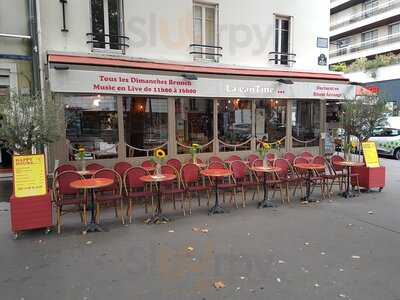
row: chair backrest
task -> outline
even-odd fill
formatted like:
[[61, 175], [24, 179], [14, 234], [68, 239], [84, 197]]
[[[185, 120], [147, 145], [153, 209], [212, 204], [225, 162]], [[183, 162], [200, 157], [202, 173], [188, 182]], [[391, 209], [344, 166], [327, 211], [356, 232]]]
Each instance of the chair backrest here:
[[146, 168], [150, 167], [154, 167], [155, 165], [156, 164], [152, 161], [148, 160], [144, 161], [141, 163], [142, 168], [143, 167]]
[[266, 158], [268, 160], [275, 160], [276, 159], [276, 155], [273, 153], [267, 153]]
[[252, 166], [254, 161], [258, 159], [258, 156], [254, 154], [249, 155], [247, 158], [248, 163], [249, 161], [249, 166]]
[[176, 176], [176, 179], [171, 181], [161, 182], [161, 186], [171, 186], [177, 183], [179, 187], [180, 185], [180, 178], [179, 171], [173, 166], [168, 164], [166, 165], [161, 166], [161, 173], [164, 174], [171, 174]]
[[184, 165], [183, 165], [181, 169], [181, 178], [184, 183], [191, 183], [196, 182], [199, 180], [200, 176], [200, 168], [196, 165], [192, 163], [188, 163]]
[[302, 164], [305, 163], [305, 164], [309, 163], [309, 159], [308, 161], [306, 158], [299, 156], [295, 158], [293, 163], [294, 165], [298, 164]]
[[119, 162], [114, 165], [114, 170], [123, 178], [125, 173], [128, 169], [132, 167], [132, 165], [128, 162]]
[[90, 163], [92, 164], [88, 164], [86, 167], [86, 170], [92, 171], [96, 171], [106, 168], [102, 165], [97, 163]]
[[226, 161], [231, 162], [239, 160], [241, 160], [241, 157], [237, 155], [230, 155], [232, 156], [228, 157], [229, 158], [224, 161]]
[[208, 167], [208, 169], [225, 169], [227, 168], [225, 164], [223, 162], [219, 162], [215, 161], [216, 162], [211, 162]]
[[60, 173], [55, 179], [53, 183], [53, 189], [56, 191], [58, 196], [75, 195], [79, 193], [79, 190], [71, 187], [70, 184], [74, 181], [83, 179], [84, 178], [75, 171], [65, 171], [61, 173]]
[[289, 161], [283, 158], [277, 158], [274, 162], [273, 166], [281, 169], [275, 173], [278, 174], [279, 177], [287, 177], [289, 173], [290, 169], [290, 165]]
[[172, 158], [174, 159], [170, 159], [167, 161], [167, 165], [174, 167], [178, 172], [180, 171], [182, 164], [180, 160], [176, 159]]
[[211, 164], [213, 162], [223, 162], [223, 160], [219, 157], [215, 156], [211, 156], [209, 159], [209, 163]]
[[[318, 164], [324, 165], [326, 168], [326, 163], [327, 163], [326, 159], [322, 156], [315, 156], [313, 159], [313, 163]], [[316, 172], [320, 174], [323, 173], [325, 173], [325, 170], [317, 170]]]
[[108, 191], [112, 191], [116, 192], [119, 194], [123, 193], [122, 192], [122, 181], [121, 177], [116, 171], [112, 169], [108, 169], [104, 168], [105, 169], [98, 170], [93, 176], [93, 178], [106, 178], [111, 179], [113, 180], [113, 184], [109, 186], [102, 188], [98, 189], [98, 191], [103, 191], [101, 192]]
[[54, 177], [56, 177], [61, 173], [67, 171], [77, 171], [77, 168], [73, 165], [67, 164], [63, 164], [59, 166], [55, 169], [54, 173]]
[[313, 156], [310, 152], [306, 151], [302, 152], [299, 156], [301, 157], [308, 158], [312, 158]]
[[136, 189], [137, 188], [142, 188], [146, 185], [145, 184], [141, 179], [140, 181], [140, 177], [148, 175], [150, 173], [141, 167], [132, 167], [125, 172], [124, 183], [125, 187], [127, 191], [132, 188]]
[[291, 153], [292, 152], [288, 152], [284, 154], [283, 157], [285, 159], [288, 161], [289, 161], [290, 164], [294, 164], [293, 163], [296, 157], [295, 154]]
[[331, 158], [331, 164], [335, 172], [336, 171], [342, 171], [346, 168], [344, 166], [340, 166], [335, 164], [337, 162], [344, 161], [345, 159], [341, 156], [337, 155], [333, 155]]
[[230, 165], [231, 170], [235, 179], [244, 179], [248, 174], [248, 170], [249, 170], [247, 166], [243, 161], [237, 160], [238, 161], [233, 161]]

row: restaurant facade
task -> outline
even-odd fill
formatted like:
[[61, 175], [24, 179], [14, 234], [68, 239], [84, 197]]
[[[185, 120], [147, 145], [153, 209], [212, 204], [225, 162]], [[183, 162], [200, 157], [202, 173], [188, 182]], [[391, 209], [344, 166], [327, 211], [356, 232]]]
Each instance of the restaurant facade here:
[[355, 90], [342, 75], [332, 73], [273, 70], [227, 66], [210, 66], [142, 60], [90, 55], [50, 52], [47, 57], [48, 63], [48, 91], [64, 106], [61, 121], [61, 139], [51, 148], [50, 165], [60, 163], [77, 163], [77, 154], [80, 147], [86, 148], [86, 158], [110, 167], [117, 161], [127, 161], [138, 163], [152, 155], [154, 150], [160, 148], [165, 150], [169, 158], [176, 157], [183, 161], [189, 158], [188, 149], [194, 143], [199, 144], [201, 148], [200, 158], [206, 159], [214, 154], [223, 158], [235, 154], [245, 157], [256, 149], [260, 141], [271, 143], [273, 152], [289, 151], [297, 153], [305, 150], [316, 153], [324, 153], [324, 140], [326, 133], [326, 108], [329, 101], [340, 102], [354, 97]]

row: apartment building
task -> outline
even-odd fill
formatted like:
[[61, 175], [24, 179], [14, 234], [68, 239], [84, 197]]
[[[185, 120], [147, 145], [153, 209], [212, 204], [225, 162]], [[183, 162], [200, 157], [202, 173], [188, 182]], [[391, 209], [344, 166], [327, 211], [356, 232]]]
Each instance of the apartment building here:
[[400, 0], [331, 0], [330, 51], [330, 65], [342, 64], [338, 69], [345, 65], [346, 76], [352, 81], [361, 83], [372, 91], [375, 92], [379, 91], [387, 95], [388, 98], [395, 103], [400, 100]]
[[279, 145], [280, 149], [299, 151], [305, 149], [320, 151], [325, 130], [326, 103], [354, 96], [354, 89], [342, 75], [328, 71], [329, 0], [309, 0], [309, 5], [314, 9], [306, 9], [301, 1], [221, 0], [194, 1], [190, 0], [149, 1], [129, 0], [76, 0], [60, 1], [38, 0], [39, 21], [38, 25], [44, 74], [43, 86], [47, 94], [58, 98], [64, 107], [61, 140], [52, 149], [50, 163], [69, 161], [76, 164], [77, 148], [86, 147], [88, 159], [100, 160], [102, 164], [111, 166], [117, 160], [143, 160], [157, 148], [163, 148], [170, 157], [187, 158], [188, 148], [194, 143], [201, 145], [201, 156], [239, 154], [243, 156], [254, 150], [262, 139]]

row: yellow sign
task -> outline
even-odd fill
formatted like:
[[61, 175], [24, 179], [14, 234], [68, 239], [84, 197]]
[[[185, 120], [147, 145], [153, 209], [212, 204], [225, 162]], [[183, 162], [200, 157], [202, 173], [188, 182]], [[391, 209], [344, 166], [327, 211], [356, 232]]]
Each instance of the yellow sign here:
[[16, 155], [18, 156], [13, 156], [13, 171], [14, 193], [16, 198], [24, 197], [28, 197], [45, 195], [47, 192], [46, 171], [45, 164], [45, 159], [44, 155], [20, 155], [22, 156]]
[[380, 166], [379, 161], [378, 155], [375, 143], [373, 142], [363, 142], [362, 145], [363, 153], [365, 161], [367, 167], [371, 168], [375, 168]]

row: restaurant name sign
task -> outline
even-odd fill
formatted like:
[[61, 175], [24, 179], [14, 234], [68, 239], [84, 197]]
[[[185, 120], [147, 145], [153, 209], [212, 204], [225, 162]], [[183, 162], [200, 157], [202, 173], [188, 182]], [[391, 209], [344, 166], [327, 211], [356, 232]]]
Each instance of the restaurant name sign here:
[[13, 158], [13, 177], [14, 193], [16, 198], [39, 196], [45, 195], [47, 192], [46, 174], [45, 163], [45, 159], [44, 155], [14, 155]]
[[316, 83], [314, 82], [295, 82], [289, 85], [280, 83], [270, 79], [261, 79], [235, 78], [199, 75], [193, 80], [188, 80], [181, 76], [165, 75], [127, 73], [92, 71], [70, 69], [72, 70], [60, 70], [50, 69], [50, 87], [53, 92], [68, 93], [86, 93], [140, 95], [173, 96], [206, 97], [271, 98], [302, 98], [319, 99], [323, 98], [332, 99], [340, 99], [353, 98], [355, 93], [354, 86], [343, 84]]

